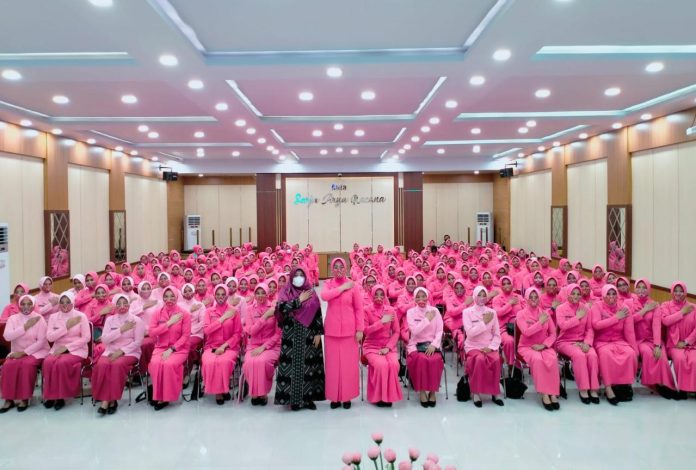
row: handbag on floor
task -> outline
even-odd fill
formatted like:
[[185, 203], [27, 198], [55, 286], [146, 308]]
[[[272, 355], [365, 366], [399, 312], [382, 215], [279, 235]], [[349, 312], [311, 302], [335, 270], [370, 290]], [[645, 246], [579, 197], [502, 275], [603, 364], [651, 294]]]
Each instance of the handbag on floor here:
[[528, 387], [520, 380], [513, 377], [507, 377], [500, 381], [504, 387], [505, 393], [505, 398], [518, 399], [523, 399], [524, 394]]
[[614, 392], [617, 399], [621, 402], [627, 402], [632, 401], [633, 397], [633, 390], [631, 384], [620, 384], [618, 385], [613, 385], [612, 388]]
[[471, 400], [471, 392], [469, 383], [468, 378], [465, 373], [465, 375], [461, 377], [457, 385], [456, 392], [456, 397], [457, 401], [461, 402], [465, 402]]

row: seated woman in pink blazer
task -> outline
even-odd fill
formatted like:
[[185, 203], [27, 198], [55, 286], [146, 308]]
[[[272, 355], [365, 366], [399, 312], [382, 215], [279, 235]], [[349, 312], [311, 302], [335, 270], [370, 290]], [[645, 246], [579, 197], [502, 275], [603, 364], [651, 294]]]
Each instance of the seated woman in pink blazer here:
[[407, 347], [407, 368], [414, 390], [420, 392], [420, 402], [423, 407], [436, 407], [436, 393], [439, 389], [444, 364], [441, 349], [441, 345], [443, 330], [443, 321], [438, 309], [429, 303], [429, 293], [424, 287], [417, 287], [414, 292], [414, 297], [416, 305], [408, 310], [406, 316], [410, 333], [410, 337]]
[[677, 398], [685, 398], [685, 392], [696, 392], [696, 316], [694, 304], [687, 301], [687, 285], [679, 280], [673, 284], [671, 289], [672, 299], [662, 304], [661, 309], [662, 323], [668, 327], [667, 347], [668, 353], [673, 363], [678, 389], [681, 393]]

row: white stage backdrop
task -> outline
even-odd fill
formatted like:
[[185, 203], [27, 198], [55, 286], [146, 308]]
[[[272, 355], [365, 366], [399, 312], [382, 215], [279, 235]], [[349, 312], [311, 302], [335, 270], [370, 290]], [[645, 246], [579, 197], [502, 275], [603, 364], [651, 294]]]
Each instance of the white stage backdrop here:
[[311, 243], [315, 251], [325, 252], [338, 251], [350, 251], [354, 242], [375, 247], [379, 244], [392, 247], [394, 243], [394, 177], [346, 177], [342, 178], [286, 178], [286, 225], [288, 242], [303, 245]]

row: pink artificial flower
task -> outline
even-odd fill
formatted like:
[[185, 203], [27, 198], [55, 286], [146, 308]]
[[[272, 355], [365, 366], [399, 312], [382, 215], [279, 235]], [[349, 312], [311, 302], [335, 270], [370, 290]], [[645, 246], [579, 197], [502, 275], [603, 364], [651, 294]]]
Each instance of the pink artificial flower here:
[[439, 461], [439, 457], [435, 454], [431, 454], [433, 453], [429, 454], [428, 453], [427, 460], [431, 460], [434, 463], [438, 463]]
[[384, 456], [387, 461], [387, 462], [392, 463], [396, 460], [396, 454], [394, 450], [390, 448], [389, 448], [385, 450], [384, 455]]
[[420, 455], [420, 451], [418, 449], [414, 448], [409, 448], [409, 457], [412, 462], [417, 460], [418, 459]]
[[368, 449], [367, 453], [368, 457], [372, 460], [376, 460], [379, 456], [380, 454], [380, 450], [378, 446], [374, 446], [369, 449]]
[[350, 465], [352, 462], [353, 458], [353, 454], [351, 453], [344, 453], [342, 457], [342, 460], [345, 465]]
[[445, 467], [445, 470], [457, 470], [455, 466], [453, 465], [449, 465]]
[[342, 466], [342, 470], [353, 470], [353, 467], [347, 465], [343, 467]]
[[413, 467], [412, 466], [411, 462], [405, 461], [401, 461], [398, 466], [398, 470], [412, 470]]
[[423, 465], [423, 469], [426, 470], [434, 470], [433, 468], [435, 464], [430, 460], [426, 460]]
[[355, 464], [360, 464], [361, 462], [361, 455], [359, 452], [355, 452], [352, 456], [352, 463]]
[[374, 432], [376, 433], [372, 433], [371, 437], [377, 444], [381, 444], [383, 440], [383, 434], [378, 432]]

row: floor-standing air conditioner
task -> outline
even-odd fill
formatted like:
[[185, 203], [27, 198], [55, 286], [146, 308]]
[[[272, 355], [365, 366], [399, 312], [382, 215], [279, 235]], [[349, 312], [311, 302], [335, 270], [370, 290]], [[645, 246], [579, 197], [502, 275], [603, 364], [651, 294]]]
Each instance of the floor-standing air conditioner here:
[[2, 311], [6, 305], [8, 305], [10, 301], [10, 273], [9, 250], [9, 231], [7, 223], [0, 223], [0, 311]]
[[477, 225], [476, 240], [484, 244], [494, 241], [493, 220], [492, 214], [489, 212], [477, 212]]
[[194, 246], [201, 243], [201, 215], [186, 215], [184, 222], [184, 251], [192, 251]]

